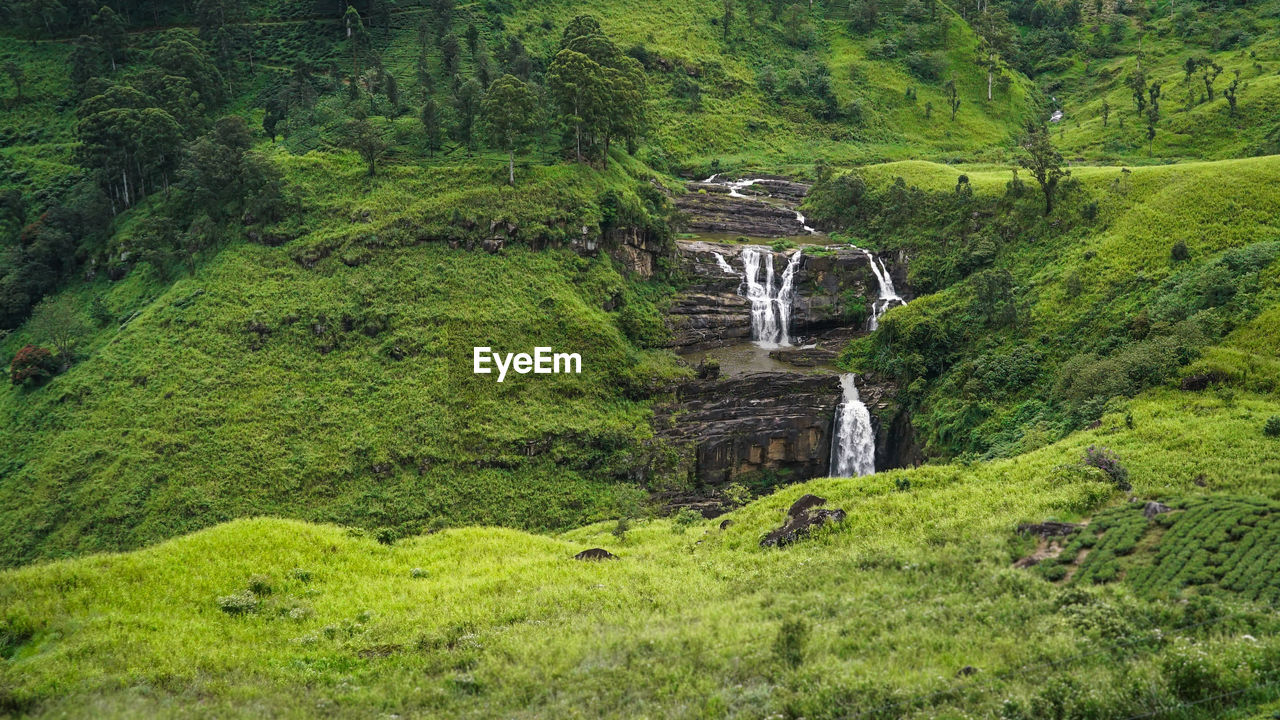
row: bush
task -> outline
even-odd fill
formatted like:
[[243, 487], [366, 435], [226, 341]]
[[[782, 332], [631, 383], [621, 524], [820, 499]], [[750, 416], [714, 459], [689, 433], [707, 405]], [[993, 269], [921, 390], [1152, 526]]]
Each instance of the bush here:
[[269, 577], [261, 574], [257, 574], [250, 577], [248, 583], [248, 591], [256, 596], [265, 596], [270, 595], [273, 591]]
[[27, 345], [19, 350], [15, 355], [11, 363], [11, 381], [13, 385], [37, 384], [51, 377], [56, 373], [57, 365], [50, 351], [44, 348], [32, 345]]
[[217, 603], [222, 611], [230, 615], [242, 615], [256, 612], [258, 610], [259, 602], [256, 596], [247, 589], [241, 592], [217, 598]]
[[1190, 258], [1189, 249], [1184, 241], [1178, 241], [1172, 246], [1170, 254], [1171, 256], [1171, 260], [1175, 262], [1181, 262]]
[[1129, 475], [1128, 471], [1120, 462], [1118, 456], [1108, 449], [1103, 447], [1091, 445], [1086, 449], [1082, 464], [1100, 469], [1110, 478], [1117, 488], [1123, 491], [1130, 491], [1132, 487], [1128, 479]]
[[945, 67], [944, 57], [938, 52], [922, 52], [916, 51], [908, 54], [904, 61], [910, 73], [921, 80], [928, 81], [935, 81], [941, 78]]
[[674, 517], [673, 531], [678, 534], [682, 534], [690, 527], [704, 520], [703, 516], [697, 511], [690, 508], [682, 508]]
[[1264, 435], [1268, 437], [1280, 437], [1280, 416], [1273, 415], [1268, 418], [1265, 423], [1263, 429]]

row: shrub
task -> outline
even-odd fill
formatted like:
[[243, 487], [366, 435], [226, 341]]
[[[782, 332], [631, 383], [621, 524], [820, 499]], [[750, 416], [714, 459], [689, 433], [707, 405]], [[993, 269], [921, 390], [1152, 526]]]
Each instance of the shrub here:
[[1107, 448], [1091, 445], [1086, 449], [1082, 464], [1100, 469], [1110, 478], [1117, 488], [1123, 491], [1130, 491], [1132, 487], [1128, 479], [1129, 475], [1128, 470], [1121, 464], [1117, 455]]
[[936, 81], [941, 77], [945, 67], [945, 62], [941, 54], [936, 52], [921, 52], [917, 51], [910, 53], [905, 57], [904, 61], [910, 73], [920, 79], [926, 81]]
[[416, 567], [411, 569], [410, 574], [411, 578], [418, 579], [422, 579], [428, 577], [427, 571], [420, 567]]
[[230, 615], [243, 615], [258, 611], [259, 602], [256, 596], [247, 589], [241, 592], [217, 598], [217, 603], [222, 611]]
[[1280, 416], [1273, 415], [1267, 419], [1263, 427], [1263, 432], [1266, 437], [1280, 437]]
[[787, 620], [780, 626], [774, 645], [774, 654], [778, 661], [791, 668], [797, 668], [803, 663], [805, 650], [809, 637], [809, 626], [804, 619]]
[[682, 534], [690, 527], [700, 522], [705, 518], [697, 511], [690, 508], [682, 508], [674, 517], [673, 531], [678, 534]]
[[13, 385], [37, 384], [53, 376], [57, 368], [57, 364], [50, 351], [44, 348], [32, 345], [27, 345], [19, 350], [15, 355], [11, 363], [11, 381]]
[[249, 578], [248, 585], [248, 591], [256, 596], [265, 596], [270, 595], [273, 591], [269, 577], [261, 574], [255, 574]]
[[1177, 241], [1172, 247], [1170, 252], [1171, 260], [1175, 262], [1181, 262], [1190, 258], [1189, 249], [1184, 241]]
[[295, 568], [290, 572], [290, 576], [294, 579], [304, 583], [309, 583], [313, 578], [312, 573], [306, 569], [300, 568]]

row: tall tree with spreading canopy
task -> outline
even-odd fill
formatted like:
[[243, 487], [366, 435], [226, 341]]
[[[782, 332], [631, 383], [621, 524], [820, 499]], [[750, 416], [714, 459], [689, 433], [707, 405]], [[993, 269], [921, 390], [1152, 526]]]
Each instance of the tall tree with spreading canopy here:
[[1026, 135], [1021, 146], [1024, 154], [1019, 160], [1019, 165], [1029, 170], [1040, 186], [1045, 202], [1044, 215], [1049, 215], [1052, 211], [1055, 194], [1061, 181], [1070, 174], [1070, 170], [1063, 169], [1063, 156], [1052, 144], [1047, 127], [1039, 123], [1029, 123], [1026, 129]]
[[528, 85], [513, 75], [507, 74], [493, 82], [486, 95], [482, 109], [485, 127], [491, 144], [508, 152], [508, 183], [514, 186], [514, 155], [517, 150], [527, 145], [536, 126], [537, 97]]
[[584, 136], [601, 144], [603, 164], [607, 167], [610, 142], [617, 137], [633, 139], [640, 134], [645, 121], [644, 108], [647, 90], [646, 76], [640, 63], [622, 52], [601, 30], [598, 22], [592, 16], [577, 16], [569, 23], [562, 37], [562, 47], [553, 60], [547, 74], [548, 87], [560, 110], [564, 122], [574, 128], [576, 157], [581, 161]]

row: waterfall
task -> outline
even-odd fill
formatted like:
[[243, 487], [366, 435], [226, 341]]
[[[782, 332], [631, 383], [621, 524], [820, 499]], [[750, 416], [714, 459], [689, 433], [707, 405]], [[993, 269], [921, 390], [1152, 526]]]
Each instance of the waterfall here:
[[874, 434], [869, 411], [860, 399], [853, 374], [844, 374], [839, 377], [843, 393], [841, 405], [836, 409], [831, 446], [829, 475], [833, 477], [853, 477], [873, 474], [875, 470], [875, 449]]
[[868, 324], [868, 331], [875, 331], [878, 327], [880, 317], [889, 309], [897, 305], [906, 304], [904, 300], [897, 294], [892, 277], [887, 268], [879, 257], [864, 249], [862, 251], [867, 257], [869, 265], [878, 283], [878, 299], [873, 305], [872, 311]]
[[712, 251], [712, 253], [716, 260], [719, 268], [726, 273], [732, 275], [739, 275], [720, 253]]
[[[790, 346], [789, 324], [794, 296], [794, 277], [800, 263], [802, 251], [798, 250], [791, 256], [782, 274], [780, 282], [775, 286], [775, 272], [772, 253], [762, 248], [746, 246], [741, 253], [744, 269], [742, 276], [746, 290], [746, 295], [751, 304], [752, 339], [764, 347]], [[761, 264], [764, 268], [763, 277], [761, 281]]]

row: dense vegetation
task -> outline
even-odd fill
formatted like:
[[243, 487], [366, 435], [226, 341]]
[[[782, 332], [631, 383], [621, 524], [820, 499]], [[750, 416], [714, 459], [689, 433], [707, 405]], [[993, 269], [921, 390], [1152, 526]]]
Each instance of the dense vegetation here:
[[[21, 0], [0, 11], [0, 351], [11, 381], [0, 393], [0, 567], [0, 714], [58, 716], [999, 717], [1003, 718], [1266, 717], [1280, 710], [1280, 654], [1275, 610], [1280, 389], [1280, 37], [1276, 2], [717, 0], [582, 3], [546, 1]], [[894, 380], [931, 464], [857, 479], [818, 480], [740, 505], [725, 528], [694, 513], [651, 518], [643, 491], [668, 488], [668, 454], [651, 429], [652, 406], [687, 372], [664, 350], [663, 308], [680, 279], [664, 261], [647, 277], [627, 271], [613, 253], [627, 236], [670, 249], [683, 178], [752, 170], [801, 176], [816, 183], [802, 210], [841, 242], [906, 253], [912, 297], [841, 354], [842, 367]], [[584, 354], [584, 374], [498, 382], [469, 372], [474, 344], [512, 352], [550, 344]], [[788, 549], [759, 549], [758, 540], [805, 491], [849, 512], [846, 521]], [[1027, 568], [1051, 542], [1015, 528], [1045, 521], [1088, 522]], [[572, 555], [598, 545], [620, 560], [578, 564]], [[1146, 500], [1172, 509], [1147, 518]]]

